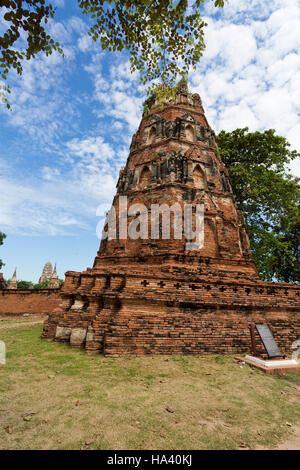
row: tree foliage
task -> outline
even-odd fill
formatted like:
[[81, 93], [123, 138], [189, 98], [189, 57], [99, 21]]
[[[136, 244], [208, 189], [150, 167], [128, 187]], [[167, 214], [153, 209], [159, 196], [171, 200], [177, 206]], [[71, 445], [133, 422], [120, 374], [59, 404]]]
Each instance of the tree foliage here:
[[[0, 232], [0, 246], [3, 245], [3, 241], [6, 237], [6, 235], [4, 233]], [[0, 269], [1, 269], [3, 265], [4, 267], [4, 264], [2, 260], [0, 258]]]
[[300, 218], [292, 222], [287, 232], [279, 236], [280, 241], [288, 246], [290, 250], [286, 250], [281, 252], [275, 248], [274, 256], [277, 262], [277, 271], [279, 279], [283, 280], [286, 282], [299, 282], [300, 280]]
[[248, 127], [230, 132], [221, 131], [217, 137], [221, 157], [228, 169], [231, 182], [237, 205], [245, 217], [248, 229], [253, 256], [261, 276], [265, 280], [275, 279], [288, 282], [294, 282], [299, 281], [299, 239], [300, 213], [299, 209], [300, 193], [299, 179], [294, 177], [288, 173], [287, 166], [291, 161], [300, 155], [296, 150], [291, 151], [289, 142], [283, 137], [276, 135], [274, 130], [270, 129], [263, 132], [249, 132]]
[[[33, 285], [33, 288], [36, 289], [48, 289], [49, 287], [49, 282], [51, 281], [47, 281], [43, 283], [38, 283]], [[62, 279], [58, 279], [59, 281], [60, 286], [62, 286], [64, 282]]]
[[[24, 59], [28, 60], [35, 57], [37, 53], [42, 51], [49, 55], [55, 50], [62, 54], [62, 50], [59, 45], [46, 31], [45, 26], [50, 18], [54, 18], [55, 9], [45, 0], [0, 0], [0, 5], [4, 10], [4, 19], [7, 25], [7, 29], [0, 37], [0, 76], [3, 80], [7, 80], [7, 74], [11, 68], [15, 69], [20, 76], [23, 70], [22, 63]], [[10, 107], [7, 101], [6, 92], [10, 93], [10, 88], [3, 85], [0, 90], [2, 102], [7, 104], [8, 109]], [[26, 42], [26, 49], [23, 50], [18, 47], [18, 40], [22, 37]]]
[[48, 289], [48, 285], [49, 283], [47, 282], [43, 282], [45, 283], [38, 283], [34, 284], [33, 288], [38, 290], [39, 289]]
[[20, 280], [22, 281], [17, 281], [17, 288], [21, 290], [23, 290], [32, 289], [33, 287], [33, 283], [29, 281], [28, 281]]
[[[194, 68], [199, 61], [205, 47], [204, 38], [204, 29], [206, 25], [200, 14], [201, 5], [207, 0], [195, 0], [192, 5], [186, 0], [78, 0], [78, 4], [84, 14], [89, 16], [93, 22], [89, 33], [94, 41], [99, 41], [102, 50], [115, 51], [127, 50], [130, 55], [131, 72], [138, 71], [140, 74], [140, 80], [142, 84], [151, 83], [148, 89], [152, 91], [156, 86], [153, 81], [157, 80], [163, 85], [156, 90], [159, 96], [168, 96], [173, 94], [178, 75], [185, 76], [190, 68]], [[46, 0], [0, 0], [0, 6], [5, 8], [4, 19], [7, 23], [7, 29], [0, 39], [0, 55], [1, 78], [5, 80], [10, 69], [15, 68], [18, 74], [22, 74], [22, 61], [34, 57], [39, 52], [43, 51], [47, 55], [56, 50], [63, 54], [60, 45], [46, 32], [46, 25], [49, 19], [54, 18], [55, 8]], [[18, 40], [22, 36], [28, 42], [25, 50], [18, 49]], [[10, 92], [9, 87], [2, 86], [2, 100], [9, 107], [5, 92]], [[223, 7], [226, 0], [208, 0], [213, 2], [216, 7]]]
[[[100, 42], [102, 49], [112, 51], [120, 51], [124, 49], [129, 51], [131, 71], [139, 71], [141, 83], [144, 84], [157, 80], [164, 86], [155, 91], [165, 96], [172, 93], [178, 79], [178, 75], [185, 76], [191, 67], [194, 68], [199, 61], [205, 47], [204, 38], [204, 29], [206, 25], [200, 14], [200, 8], [205, 0], [196, 0], [192, 5], [186, 0], [77, 0], [84, 14], [89, 15], [94, 22], [89, 33], [93, 40]], [[224, 0], [214, 0], [214, 6], [219, 7], [224, 7]], [[155, 89], [157, 85], [153, 84], [148, 91]]]

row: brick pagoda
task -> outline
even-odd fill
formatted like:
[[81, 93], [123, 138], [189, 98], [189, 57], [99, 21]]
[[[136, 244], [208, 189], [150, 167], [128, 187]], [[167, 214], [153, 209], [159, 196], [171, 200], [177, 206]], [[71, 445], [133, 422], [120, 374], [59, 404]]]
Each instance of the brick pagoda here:
[[[87, 351], [101, 353], [111, 356], [153, 354], [184, 354], [245, 352], [250, 350], [250, 337], [248, 327], [250, 322], [271, 323], [278, 345], [289, 351], [292, 342], [300, 337], [300, 305], [299, 288], [293, 284], [264, 282], [260, 280], [252, 257], [244, 218], [236, 206], [227, 171], [218, 154], [214, 132], [207, 122], [199, 95], [189, 93], [186, 85], [179, 85], [175, 100], [162, 108], [154, 98], [149, 105], [149, 114], [144, 113], [139, 129], [133, 137], [126, 166], [121, 170], [113, 203], [117, 218], [117, 238], [102, 240], [93, 267], [81, 273], [68, 271], [61, 293], [61, 304], [44, 323], [43, 337], [68, 342], [75, 347], [84, 347]], [[150, 209], [151, 204], [178, 204], [183, 208], [184, 204], [204, 204], [204, 247], [190, 251], [186, 250], [186, 238], [177, 239], [171, 230], [171, 239], [152, 239], [149, 226], [149, 239], [120, 239], [119, 232], [122, 216], [119, 212], [119, 196], [127, 196], [128, 206], [139, 203]], [[126, 225], [133, 219], [128, 217]]]

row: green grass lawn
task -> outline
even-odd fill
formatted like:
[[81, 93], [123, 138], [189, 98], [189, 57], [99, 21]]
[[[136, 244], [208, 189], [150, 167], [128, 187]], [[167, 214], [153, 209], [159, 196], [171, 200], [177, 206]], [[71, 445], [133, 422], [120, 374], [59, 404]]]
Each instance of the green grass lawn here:
[[7, 349], [7, 366], [0, 366], [0, 449], [227, 449], [264, 447], [272, 448], [291, 434], [294, 425], [300, 422], [299, 392], [294, 385], [300, 382], [300, 374], [285, 376], [269, 376], [246, 365], [240, 366], [232, 356], [172, 356], [125, 358], [107, 358], [97, 355], [88, 356], [84, 351], [71, 349], [69, 346], [41, 340], [41, 324], [0, 329], [0, 339], [5, 341]]

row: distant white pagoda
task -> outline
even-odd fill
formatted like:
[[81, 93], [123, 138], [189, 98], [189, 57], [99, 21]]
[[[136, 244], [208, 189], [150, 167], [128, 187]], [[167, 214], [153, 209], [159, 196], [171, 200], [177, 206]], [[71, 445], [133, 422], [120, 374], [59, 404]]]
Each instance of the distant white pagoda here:
[[48, 285], [49, 288], [58, 288], [60, 287], [60, 283], [58, 277], [56, 269], [56, 263], [51, 277], [51, 278]]
[[45, 265], [43, 269], [41, 277], [39, 279], [39, 284], [43, 284], [51, 281], [53, 271], [51, 262], [49, 260]]
[[11, 289], [17, 289], [17, 280], [16, 273], [16, 269], [15, 267], [14, 273], [10, 281], [9, 282], [8, 287], [6, 288]]

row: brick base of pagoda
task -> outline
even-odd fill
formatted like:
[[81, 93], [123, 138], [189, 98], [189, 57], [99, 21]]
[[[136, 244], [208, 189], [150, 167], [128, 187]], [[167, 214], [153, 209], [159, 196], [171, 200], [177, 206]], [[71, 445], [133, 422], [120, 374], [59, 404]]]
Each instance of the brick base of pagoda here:
[[178, 266], [170, 266], [159, 269], [153, 265], [144, 267], [133, 265], [122, 268], [122, 266], [91, 269], [82, 273], [68, 272], [62, 292], [62, 302], [59, 308], [54, 311], [44, 325], [43, 337], [57, 341], [70, 343], [71, 346], [84, 348], [89, 352], [94, 352], [110, 356], [121, 356], [157, 354], [245, 353], [250, 351], [251, 346], [250, 341], [249, 326], [251, 322], [270, 324], [276, 340], [283, 351], [289, 352], [293, 341], [300, 338], [300, 306], [299, 287], [291, 284], [262, 282], [244, 273], [241, 265], [241, 272], [232, 278], [226, 273], [222, 276], [219, 266], [218, 275], [210, 268], [197, 268]]

